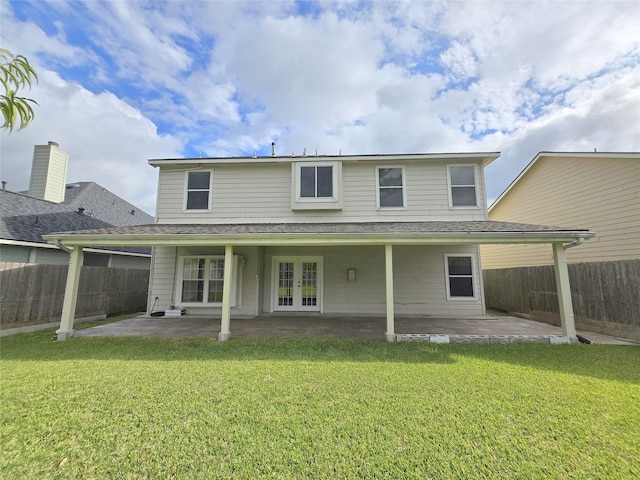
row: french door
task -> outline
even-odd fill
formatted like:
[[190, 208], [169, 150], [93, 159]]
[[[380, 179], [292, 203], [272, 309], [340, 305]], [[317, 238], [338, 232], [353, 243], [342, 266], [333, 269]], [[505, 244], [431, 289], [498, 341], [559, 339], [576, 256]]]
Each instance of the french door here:
[[273, 310], [280, 311], [321, 311], [322, 269], [322, 257], [274, 257], [274, 275]]

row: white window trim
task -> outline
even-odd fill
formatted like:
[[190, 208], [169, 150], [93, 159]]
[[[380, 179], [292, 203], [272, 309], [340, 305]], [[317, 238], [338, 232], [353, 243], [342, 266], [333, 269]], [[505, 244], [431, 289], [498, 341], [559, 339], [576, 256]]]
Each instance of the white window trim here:
[[[478, 194], [479, 196], [479, 186], [478, 182], [479, 178], [477, 165], [473, 164], [451, 164], [447, 166], [447, 179], [448, 189], [449, 209], [476, 209], [480, 208]], [[452, 187], [468, 187], [472, 185], [460, 185], [452, 186], [451, 181], [451, 173], [450, 171], [451, 167], [473, 167], [474, 171], [474, 178], [475, 198], [475, 205], [471, 206], [453, 206], [453, 202]]]
[[[213, 259], [225, 259], [224, 255], [180, 255], [177, 264], [178, 271], [176, 273], [176, 306], [183, 307], [221, 307], [223, 302], [212, 302], [210, 303], [206, 301], [208, 294], [208, 276], [210, 261]], [[182, 292], [184, 276], [184, 263], [185, 259], [195, 259], [206, 259], [205, 268], [207, 275], [205, 279], [203, 302], [182, 302]], [[243, 262], [241, 257], [233, 254], [231, 292], [230, 298], [232, 307], [241, 306], [242, 280], [242, 266]]]
[[[406, 181], [406, 170], [404, 165], [381, 165], [375, 167], [376, 189], [376, 206], [378, 210], [407, 210], [407, 197], [406, 192], [407, 188]], [[403, 206], [399, 207], [385, 207], [380, 205], [380, 189], [381, 187], [379, 183], [379, 169], [390, 169], [392, 168], [400, 168], [402, 173], [402, 188]]]
[[[291, 201], [291, 206], [292, 210], [338, 210], [342, 208], [342, 162], [338, 161], [325, 161], [321, 162], [313, 161], [300, 161], [298, 162], [292, 162], [292, 183], [291, 190], [292, 194]], [[312, 197], [300, 197], [300, 189], [301, 167], [324, 167], [329, 166], [333, 168], [333, 173], [332, 177], [333, 183], [332, 189], [333, 197], [322, 197], [318, 198]]]
[[[447, 299], [449, 301], [478, 301], [478, 286], [477, 278], [478, 274], [476, 266], [477, 264], [475, 255], [471, 254], [452, 254], [444, 254], [444, 262], [445, 280]], [[474, 295], [469, 297], [455, 296], [451, 296], [449, 278], [448, 259], [451, 257], [466, 257], [471, 259], [471, 270], [472, 286]]]
[[[205, 170], [200, 169], [196, 170], [185, 170], [184, 182], [183, 195], [183, 213], [194, 213], [211, 212], [212, 208], [213, 178], [214, 175], [212, 170], [209, 169]], [[208, 208], [206, 209], [187, 209], [188, 187], [188, 180], [190, 172], [209, 172], [209, 185]]]

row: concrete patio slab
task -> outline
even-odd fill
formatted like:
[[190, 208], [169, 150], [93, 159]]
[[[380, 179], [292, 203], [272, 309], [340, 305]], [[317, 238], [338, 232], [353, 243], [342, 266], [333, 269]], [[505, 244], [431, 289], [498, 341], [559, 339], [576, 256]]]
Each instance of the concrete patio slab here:
[[[384, 340], [385, 336], [386, 321], [384, 317], [311, 315], [287, 315], [265, 314], [253, 318], [231, 319], [231, 338], [252, 337], [270, 337], [323, 338], [334, 337]], [[444, 318], [396, 318], [396, 334], [422, 334], [460, 336], [493, 338], [501, 336], [543, 337], [562, 336], [562, 328], [539, 322], [510, 316], [491, 316], [483, 318], [458, 319]], [[204, 316], [184, 316], [175, 318], [141, 316], [77, 331], [74, 336], [83, 337], [120, 337], [133, 336], [175, 338], [209, 337], [216, 338], [220, 329], [220, 319]], [[580, 331], [579, 334], [597, 344], [638, 345], [631, 341], [589, 332]]]

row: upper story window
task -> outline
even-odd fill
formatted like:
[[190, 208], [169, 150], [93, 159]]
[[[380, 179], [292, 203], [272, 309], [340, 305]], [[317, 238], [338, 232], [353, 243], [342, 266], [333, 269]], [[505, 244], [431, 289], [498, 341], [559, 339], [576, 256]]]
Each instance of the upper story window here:
[[212, 171], [186, 171], [186, 177], [185, 202], [184, 207], [186, 211], [209, 211], [211, 207], [211, 191]]
[[340, 191], [341, 189], [341, 162], [336, 161], [334, 162], [294, 162], [292, 165], [292, 177], [293, 181], [292, 190], [292, 209], [297, 210], [305, 210], [316, 209], [320, 210], [331, 209], [338, 209], [342, 208]]
[[300, 166], [300, 197], [305, 198], [333, 198], [333, 166]]
[[478, 207], [475, 167], [474, 165], [460, 165], [458, 166], [448, 166], [448, 176], [450, 191], [450, 205], [453, 207]]
[[405, 183], [404, 167], [376, 167], [377, 194], [377, 204], [378, 208], [402, 208], [406, 207]]

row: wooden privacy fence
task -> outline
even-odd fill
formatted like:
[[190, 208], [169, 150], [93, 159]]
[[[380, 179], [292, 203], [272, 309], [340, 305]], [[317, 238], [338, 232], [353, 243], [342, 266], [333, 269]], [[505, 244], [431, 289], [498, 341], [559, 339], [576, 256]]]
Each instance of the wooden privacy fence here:
[[[61, 317], [68, 265], [55, 265], [0, 263], [0, 324], [5, 328], [59, 321]], [[130, 313], [146, 310], [149, 270], [139, 269], [95, 267], [82, 266], [81, 270], [76, 313], [76, 318], [107, 314]]]
[[[568, 264], [574, 313], [577, 327], [595, 332], [628, 338], [640, 341], [640, 260], [627, 260], [625, 261]], [[538, 266], [487, 270], [483, 271], [486, 306], [491, 308], [517, 314], [524, 314], [534, 319], [559, 324], [559, 310], [553, 266]]]

